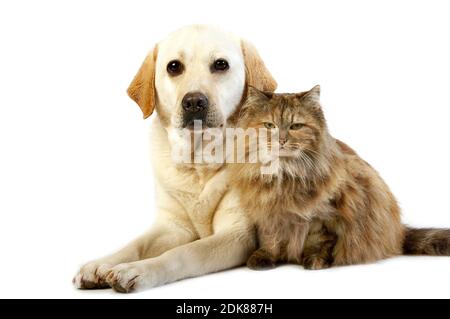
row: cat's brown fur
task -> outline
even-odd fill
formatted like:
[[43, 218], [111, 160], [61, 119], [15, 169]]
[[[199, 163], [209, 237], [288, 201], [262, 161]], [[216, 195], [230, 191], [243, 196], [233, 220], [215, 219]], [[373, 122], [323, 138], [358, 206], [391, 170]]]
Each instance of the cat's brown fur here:
[[[260, 170], [261, 164], [236, 164], [232, 166], [234, 186], [240, 190], [242, 203], [256, 225], [260, 247], [249, 259], [247, 265], [252, 268], [271, 268], [278, 262], [290, 262], [303, 264], [307, 269], [319, 269], [331, 266], [370, 262], [404, 253], [450, 255], [450, 230], [415, 230], [404, 227], [400, 219], [400, 210], [392, 193], [377, 172], [348, 146], [332, 137], [329, 133], [319, 100], [320, 90], [318, 85], [310, 91], [297, 94], [280, 94], [266, 93], [250, 88], [248, 98], [241, 111], [237, 126], [243, 128], [261, 128], [269, 122], [279, 127], [280, 139], [287, 139], [280, 161], [280, 169], [274, 175], [262, 175]], [[294, 123], [301, 123], [300, 128], [291, 129]]]

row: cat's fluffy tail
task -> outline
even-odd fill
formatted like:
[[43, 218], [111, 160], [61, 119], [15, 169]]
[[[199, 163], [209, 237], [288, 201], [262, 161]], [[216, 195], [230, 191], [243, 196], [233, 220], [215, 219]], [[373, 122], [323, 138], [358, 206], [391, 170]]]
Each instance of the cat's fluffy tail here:
[[446, 229], [426, 228], [417, 229], [406, 227], [405, 237], [403, 245], [403, 254], [408, 255], [423, 255], [446, 256], [450, 256], [450, 229]]

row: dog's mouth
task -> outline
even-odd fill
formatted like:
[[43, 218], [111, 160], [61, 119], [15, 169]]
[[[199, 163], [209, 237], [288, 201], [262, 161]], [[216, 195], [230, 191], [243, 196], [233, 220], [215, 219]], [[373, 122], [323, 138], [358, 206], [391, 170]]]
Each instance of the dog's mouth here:
[[187, 113], [183, 114], [182, 123], [182, 128], [188, 129], [191, 130], [199, 130], [204, 129], [208, 127], [207, 118], [207, 112], [200, 112], [195, 114]]
[[194, 131], [206, 130], [208, 129], [219, 128], [223, 128], [225, 124], [221, 123], [209, 123], [205, 121], [199, 120], [195, 120], [193, 121], [192, 121], [183, 125], [182, 128], [182, 129], [186, 129]]
[[192, 114], [193, 113], [184, 113], [182, 117], [182, 123], [181, 128], [185, 129], [194, 130], [204, 130], [214, 128], [222, 128], [224, 125], [222, 118], [216, 114], [206, 111], [204, 112], [200, 112]]

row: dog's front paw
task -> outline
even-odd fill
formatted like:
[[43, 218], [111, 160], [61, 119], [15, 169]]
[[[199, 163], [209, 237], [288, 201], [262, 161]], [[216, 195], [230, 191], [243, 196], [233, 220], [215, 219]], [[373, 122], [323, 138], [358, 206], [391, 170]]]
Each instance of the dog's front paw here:
[[112, 268], [108, 273], [106, 277], [106, 281], [115, 291], [123, 293], [128, 293], [142, 290], [162, 285], [168, 281], [169, 275], [166, 271], [166, 267], [154, 260], [150, 259], [146, 260], [120, 264]]
[[138, 268], [131, 263], [123, 263], [125, 264], [120, 264], [112, 268], [108, 273], [106, 277], [106, 281], [115, 291], [123, 293], [129, 293], [134, 291], [138, 289], [140, 282], [140, 277], [142, 273]]
[[82, 266], [78, 273], [73, 279], [73, 283], [76, 288], [81, 289], [102, 289], [110, 287], [106, 281], [106, 275], [112, 267], [107, 264], [96, 262], [91, 262], [83, 266]]

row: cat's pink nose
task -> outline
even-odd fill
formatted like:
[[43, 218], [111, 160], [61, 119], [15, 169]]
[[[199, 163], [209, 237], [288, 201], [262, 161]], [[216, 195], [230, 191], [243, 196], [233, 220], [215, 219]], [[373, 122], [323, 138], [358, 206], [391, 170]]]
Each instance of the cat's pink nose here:
[[282, 137], [279, 141], [280, 145], [282, 146], [286, 143], [287, 139], [282, 139]]

